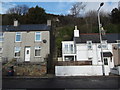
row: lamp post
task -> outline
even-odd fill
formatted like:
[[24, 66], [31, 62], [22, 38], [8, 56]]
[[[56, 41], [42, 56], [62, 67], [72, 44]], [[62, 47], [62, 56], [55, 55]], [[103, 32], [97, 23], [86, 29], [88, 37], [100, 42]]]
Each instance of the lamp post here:
[[100, 22], [100, 15], [99, 15], [101, 7], [105, 4], [103, 3], [101, 3], [100, 6], [97, 11], [98, 16], [98, 20], [99, 30], [100, 41], [101, 51], [101, 55], [102, 67], [103, 76], [105, 76], [104, 64], [103, 55], [102, 42], [102, 34], [101, 30], [102, 26]]

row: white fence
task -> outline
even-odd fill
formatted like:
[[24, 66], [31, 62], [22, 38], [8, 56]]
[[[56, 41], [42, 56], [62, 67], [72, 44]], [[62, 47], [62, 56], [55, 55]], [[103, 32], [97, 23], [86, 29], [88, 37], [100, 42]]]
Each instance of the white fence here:
[[[103, 75], [102, 68], [102, 66], [93, 66], [87, 65], [85, 66], [55, 66], [55, 75], [58, 76], [99, 76]], [[110, 70], [108, 66], [105, 66], [105, 75], [109, 75]]]

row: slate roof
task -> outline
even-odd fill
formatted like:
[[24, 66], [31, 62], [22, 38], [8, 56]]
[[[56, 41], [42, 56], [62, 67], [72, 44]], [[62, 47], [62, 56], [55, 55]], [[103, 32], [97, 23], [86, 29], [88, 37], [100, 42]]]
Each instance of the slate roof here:
[[12, 25], [6, 25], [0, 26], [0, 31], [4, 31], [2, 32], [7, 31], [12, 31], [10, 32], [14, 31], [12, 32], [17, 31], [46, 31], [50, 30], [50, 26], [48, 26], [45, 24], [27, 24], [25, 25], [19, 25], [16, 27], [15, 27]]
[[[98, 33], [95, 33], [91, 34], [80, 34], [80, 37], [75, 38], [76, 43], [86, 43], [86, 41], [92, 41], [94, 43], [99, 43], [100, 42], [99, 38], [99, 34]], [[109, 33], [103, 36], [102, 37], [103, 40], [107, 40], [108, 43], [113, 43], [117, 41], [115, 40], [120, 40], [120, 33]]]

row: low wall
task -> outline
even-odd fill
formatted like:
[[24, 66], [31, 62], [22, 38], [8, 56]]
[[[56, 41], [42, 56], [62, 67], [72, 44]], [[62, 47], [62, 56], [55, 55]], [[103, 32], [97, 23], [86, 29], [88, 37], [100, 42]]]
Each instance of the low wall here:
[[[94, 66], [86, 65], [84, 66], [55, 66], [55, 75], [58, 76], [98, 76], [103, 75], [102, 70], [102, 66]], [[109, 75], [109, 73], [110, 71], [108, 66], [105, 66], [105, 75]]]
[[120, 75], [120, 66], [119, 66], [112, 68], [111, 71], [112, 74]]
[[3, 76], [7, 76], [8, 74], [8, 67], [13, 66], [14, 68], [14, 76], [41, 76], [46, 74], [47, 72], [47, 70], [46, 63], [16, 63], [16, 61], [12, 60], [13, 61], [9, 61], [8, 63], [2, 65], [2, 74]]
[[120, 66], [118, 66], [118, 71], [120, 76]]

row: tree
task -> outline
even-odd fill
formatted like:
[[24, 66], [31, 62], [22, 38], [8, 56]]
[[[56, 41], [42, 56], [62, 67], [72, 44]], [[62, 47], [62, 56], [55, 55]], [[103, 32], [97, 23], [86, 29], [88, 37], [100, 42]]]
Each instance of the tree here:
[[14, 7], [7, 10], [9, 11], [5, 12], [8, 14], [12, 14], [25, 15], [28, 11], [29, 7], [28, 9], [28, 6], [24, 5], [18, 5]]
[[78, 2], [74, 4], [73, 4], [72, 8], [70, 10], [70, 14], [75, 17], [78, 17], [80, 14], [81, 10], [83, 10], [84, 9], [86, 5], [84, 4], [82, 3], [84, 2]]
[[36, 24], [46, 23], [47, 18], [45, 10], [43, 8], [36, 6], [35, 8], [33, 7], [29, 9], [27, 15], [26, 13], [27, 23]]
[[111, 17], [112, 23], [120, 23], [120, 10], [116, 8], [114, 9], [113, 9], [111, 13]]
[[[84, 19], [86, 24], [88, 34], [90, 32], [94, 32], [98, 31], [98, 16], [97, 11], [93, 10], [89, 11], [85, 14], [85, 15]], [[101, 23], [103, 27], [109, 24], [110, 22], [110, 18], [108, 14], [109, 13], [107, 13], [103, 11], [100, 12], [100, 17]]]

